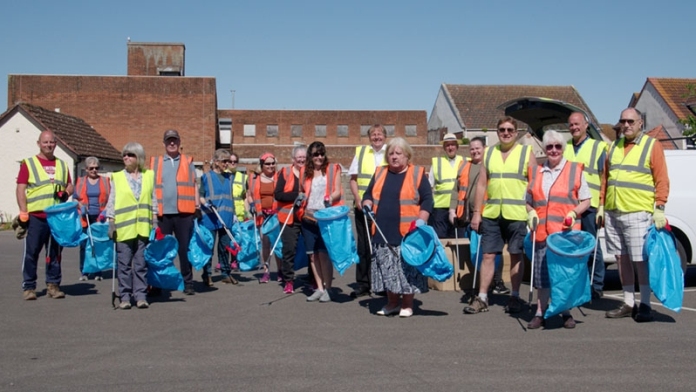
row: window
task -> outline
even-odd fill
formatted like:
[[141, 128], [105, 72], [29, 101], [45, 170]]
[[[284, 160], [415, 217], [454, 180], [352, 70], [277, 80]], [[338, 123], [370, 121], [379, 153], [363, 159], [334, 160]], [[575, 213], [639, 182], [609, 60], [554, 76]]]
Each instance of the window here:
[[338, 125], [337, 128], [337, 136], [340, 137], [348, 137], [348, 125]]
[[303, 130], [303, 126], [301, 125], [291, 125], [291, 136], [294, 137], [302, 137]]
[[384, 127], [386, 131], [386, 136], [389, 137], [393, 137], [395, 134], [395, 126], [393, 125], [385, 125]]
[[220, 118], [218, 124], [218, 131], [219, 139], [221, 144], [230, 144], [231, 142], [232, 122], [232, 118]]
[[361, 125], [360, 136], [363, 137], [368, 136], [368, 132], [371, 127], [371, 125]]
[[315, 125], [315, 137], [326, 137], [326, 125]]
[[243, 133], [244, 136], [247, 137], [255, 137], [256, 135], [256, 125], [254, 124], [244, 124]]
[[415, 125], [406, 125], [405, 128], [405, 136], [409, 137], [413, 137], [417, 136], [417, 126]]
[[267, 137], [278, 137], [278, 125], [267, 125]]

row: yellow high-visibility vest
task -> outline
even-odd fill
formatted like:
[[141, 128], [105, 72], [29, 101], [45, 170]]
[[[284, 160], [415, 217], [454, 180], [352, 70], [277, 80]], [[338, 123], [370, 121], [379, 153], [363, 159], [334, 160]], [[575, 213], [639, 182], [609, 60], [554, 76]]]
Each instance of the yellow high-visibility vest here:
[[577, 154], [575, 152], [572, 139], [570, 139], [565, 149], [564, 156], [568, 161], [582, 163], [584, 167], [585, 178], [592, 195], [591, 202], [591, 206], [597, 208], [599, 204], [601, 184], [602, 179], [599, 172], [598, 164], [598, 160], [602, 153], [608, 151], [608, 146], [605, 142], [592, 139], [584, 141]]
[[152, 228], [152, 195], [154, 187], [154, 173], [151, 169], [141, 173], [141, 194], [137, 201], [128, 183], [125, 170], [113, 173], [112, 178], [112, 182], [115, 193], [114, 208], [115, 208], [114, 221], [117, 232], [116, 241], [121, 242], [139, 237], [148, 237]]
[[530, 146], [515, 144], [510, 151], [505, 162], [503, 160], [499, 145], [487, 148], [485, 152], [485, 164], [488, 180], [487, 193], [482, 216], [489, 219], [496, 219], [502, 214], [503, 218], [514, 221], [523, 221], [527, 220], [526, 203], [526, 192], [528, 184], [527, 171], [529, 164], [529, 150]]
[[609, 173], [605, 201], [605, 209], [609, 211], [631, 212], [646, 211], [652, 213], [654, 209], [655, 195], [655, 185], [650, 166], [651, 156], [655, 139], [642, 133], [635, 141], [635, 144], [627, 155], [624, 155], [625, 138], [614, 144], [609, 151], [608, 159], [609, 163]]

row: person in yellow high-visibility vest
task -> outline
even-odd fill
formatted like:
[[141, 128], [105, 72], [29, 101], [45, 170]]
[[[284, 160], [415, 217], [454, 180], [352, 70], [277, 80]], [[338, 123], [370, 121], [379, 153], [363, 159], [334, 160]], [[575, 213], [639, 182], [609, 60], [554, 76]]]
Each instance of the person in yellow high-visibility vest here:
[[[606, 213], [605, 233], [607, 250], [610, 254], [620, 255], [618, 266], [619, 274], [623, 288], [624, 302], [616, 309], [606, 312], [606, 318], [620, 318], [632, 316], [637, 322], [653, 321], [650, 302], [651, 291], [647, 261], [643, 259], [643, 249], [648, 228], [653, 223], [658, 230], [666, 227], [665, 208], [669, 193], [669, 178], [663, 149], [660, 142], [643, 133], [643, 122], [641, 113], [633, 107], [621, 111], [620, 124], [623, 137], [613, 144], [607, 155], [606, 166], [606, 188], [604, 206]], [[636, 273], [638, 277], [640, 292], [640, 305], [636, 304], [634, 289]]]
[[385, 155], [386, 147], [386, 130], [381, 124], [375, 124], [369, 128], [368, 135], [370, 142], [370, 146], [356, 146], [356, 152], [348, 172], [350, 179], [349, 186], [354, 199], [354, 212], [357, 237], [357, 245], [359, 260], [356, 270], [356, 286], [349, 296], [355, 298], [370, 294], [371, 252], [369, 248], [369, 229], [366, 225], [362, 207], [362, 197], [377, 167], [386, 165]]
[[[433, 157], [431, 163], [431, 167], [429, 173], [429, 181], [433, 190], [434, 202], [434, 207], [433, 212], [430, 216], [428, 224], [434, 228], [435, 232], [439, 238], [455, 238], [455, 228], [449, 219], [449, 209], [451, 198], [452, 189], [454, 189], [457, 181], [457, 171], [464, 160], [461, 155], [457, 155], [459, 147], [459, 142], [456, 136], [450, 132], [444, 135], [442, 142], [444, 155]], [[463, 228], [457, 228], [460, 238], [464, 233]]]
[[475, 204], [470, 227], [481, 234], [480, 251], [483, 255], [480, 270], [479, 294], [463, 309], [464, 313], [471, 314], [488, 311], [488, 290], [494, 275], [496, 255], [501, 253], [506, 242], [510, 256], [510, 271], [512, 290], [505, 312], [514, 313], [521, 311], [523, 303], [519, 297], [519, 293], [524, 267], [522, 261], [523, 243], [527, 230], [526, 224], [528, 216], [525, 202], [529, 171], [535, 169], [537, 165], [531, 147], [517, 143], [517, 121], [510, 117], [502, 117], [497, 124], [497, 132], [500, 144], [487, 148], [484, 154], [484, 158], [475, 192]]

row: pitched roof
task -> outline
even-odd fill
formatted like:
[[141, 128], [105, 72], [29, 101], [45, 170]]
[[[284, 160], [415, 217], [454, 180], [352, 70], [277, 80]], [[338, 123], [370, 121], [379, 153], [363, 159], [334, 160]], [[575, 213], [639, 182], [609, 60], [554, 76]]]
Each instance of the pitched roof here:
[[120, 152], [101, 135], [82, 119], [61, 113], [45, 109], [41, 107], [25, 103], [19, 103], [0, 116], [0, 120], [16, 112], [22, 112], [42, 130], [52, 130], [60, 143], [76, 155], [82, 157], [95, 156], [101, 160], [107, 160], [121, 162], [122, 158]]
[[652, 84], [669, 107], [679, 119], [683, 119], [693, 114], [687, 106], [689, 104], [696, 104], [696, 97], [692, 93], [696, 91], [690, 91], [688, 87], [690, 84], [696, 88], [696, 79], [680, 78], [648, 78], [646, 83]]
[[674, 150], [678, 149], [677, 145], [671, 138], [662, 125], [658, 125], [658, 126], [646, 132], [646, 134], [658, 140], [661, 144], [664, 150]]
[[[581, 108], [587, 112], [596, 125], [598, 122], [583, 99], [573, 86], [543, 86], [521, 85], [466, 85], [442, 84], [456, 108], [464, 126], [470, 129], [494, 128], [497, 121], [504, 113], [498, 106], [508, 101], [522, 97], [543, 97], [563, 101]], [[521, 128], [527, 127], [525, 123]]]

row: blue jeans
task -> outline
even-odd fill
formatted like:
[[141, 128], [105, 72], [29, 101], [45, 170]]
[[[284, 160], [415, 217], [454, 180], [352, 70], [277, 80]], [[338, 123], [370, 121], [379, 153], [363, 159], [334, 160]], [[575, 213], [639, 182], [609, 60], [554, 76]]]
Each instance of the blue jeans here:
[[[601, 246], [598, 246], [596, 258], [594, 275], [592, 278], [592, 288], [596, 290], [603, 290], [603, 285], [605, 273], [605, 266]], [[591, 206], [581, 217], [581, 229], [586, 232], [597, 238], [596, 214], [597, 209]], [[594, 253], [590, 255], [588, 262], [588, 267], [591, 274]]]
[[[218, 262], [220, 265], [221, 276], [224, 278], [229, 276], [231, 272], [230, 255], [228, 248], [231, 244], [231, 240], [224, 229], [217, 229], [212, 231], [213, 236], [217, 236], [217, 250]], [[202, 274], [207, 277], [212, 275], [212, 258], [205, 266]]]

